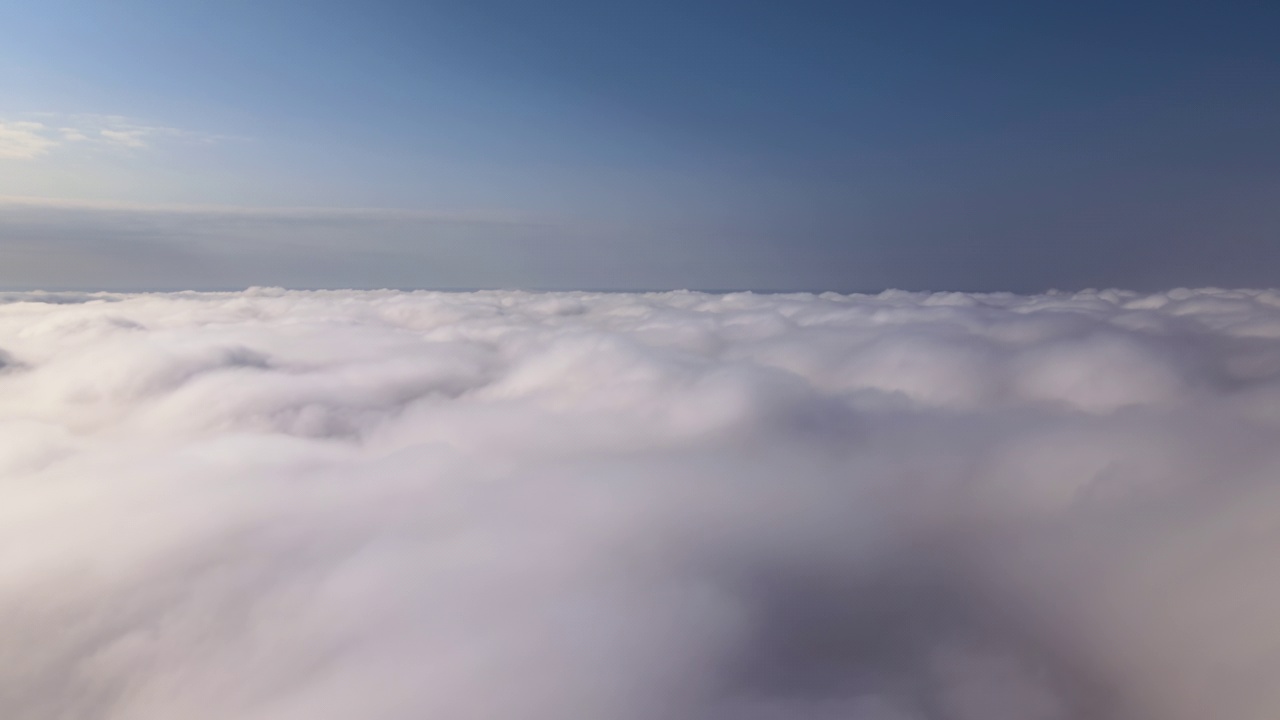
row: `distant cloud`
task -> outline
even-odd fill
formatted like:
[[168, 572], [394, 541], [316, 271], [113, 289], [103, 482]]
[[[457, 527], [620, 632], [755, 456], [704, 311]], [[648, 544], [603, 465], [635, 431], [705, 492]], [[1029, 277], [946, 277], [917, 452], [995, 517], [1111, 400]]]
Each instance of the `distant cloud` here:
[[490, 213], [486, 214], [438, 212], [398, 208], [357, 207], [261, 206], [205, 204], [153, 204], [116, 201], [77, 199], [73, 200], [32, 196], [0, 195], [0, 212], [19, 210], [52, 210], [89, 213], [144, 214], [159, 216], [199, 217], [204, 219], [221, 218], [260, 218], [266, 220], [337, 220], [414, 221], [444, 223], [525, 226], [544, 224], [515, 214]]
[[131, 148], [142, 148], [147, 146], [143, 139], [148, 133], [144, 130], [116, 130], [104, 129], [99, 132], [100, 136], [108, 142]]
[[158, 125], [143, 124], [122, 116], [90, 114], [31, 113], [18, 120], [0, 119], [0, 159], [21, 160], [34, 160], [73, 144], [83, 148], [139, 150], [151, 147], [160, 140], [207, 144], [228, 138], [225, 136]]
[[526, 286], [557, 275], [564, 259], [582, 254], [567, 245], [570, 229], [501, 213], [447, 213], [385, 208], [258, 207], [203, 205], [153, 205], [104, 201], [84, 201], [0, 196], [0, 287], [134, 289], [226, 288], [265, 284], [316, 287], [355, 283], [365, 287], [453, 287]]
[[8, 122], [0, 121], [0, 159], [17, 159], [21, 160], [32, 159], [45, 154], [51, 148], [59, 144], [57, 139], [48, 135], [46, 127], [40, 122]]

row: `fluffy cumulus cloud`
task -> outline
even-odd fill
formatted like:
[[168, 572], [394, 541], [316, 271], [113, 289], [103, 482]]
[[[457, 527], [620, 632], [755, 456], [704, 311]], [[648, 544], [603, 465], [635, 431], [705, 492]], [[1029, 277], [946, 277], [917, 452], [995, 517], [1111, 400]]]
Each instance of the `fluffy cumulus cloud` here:
[[1106, 292], [1036, 296], [883, 293], [879, 296], [329, 292], [249, 291], [245, 293], [141, 295], [8, 293], [0, 302], [0, 716], [17, 720], [599, 719], [788, 720], [1273, 720], [1280, 711], [1280, 578], [1280, 292], [1203, 290], [1146, 295]]

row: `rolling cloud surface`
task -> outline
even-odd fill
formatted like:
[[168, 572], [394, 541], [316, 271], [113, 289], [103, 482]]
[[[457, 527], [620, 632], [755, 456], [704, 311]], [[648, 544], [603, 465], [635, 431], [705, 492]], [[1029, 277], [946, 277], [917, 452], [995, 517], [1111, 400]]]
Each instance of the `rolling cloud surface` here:
[[1280, 335], [1280, 291], [1180, 290], [1148, 295], [1109, 291], [1033, 296], [942, 294], [831, 295], [351, 292], [254, 289], [241, 293], [113, 294], [3, 293], [0, 302], [0, 716], [21, 720], [396, 720], [731, 719], [978, 720], [1274, 720], [1280, 708]]

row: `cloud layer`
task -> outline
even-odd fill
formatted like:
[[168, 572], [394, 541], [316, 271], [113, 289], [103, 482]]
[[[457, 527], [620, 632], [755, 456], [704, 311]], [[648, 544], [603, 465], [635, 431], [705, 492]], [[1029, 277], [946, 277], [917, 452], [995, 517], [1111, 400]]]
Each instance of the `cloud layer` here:
[[1038, 296], [888, 293], [875, 295], [301, 292], [259, 289], [241, 293], [160, 295], [8, 293], [0, 301], [0, 716], [22, 720], [564, 719], [1159, 720], [1272, 720], [1280, 708], [1280, 587], [1274, 573], [1280, 530], [1280, 291], [1177, 290], [1151, 296], [1108, 291]]

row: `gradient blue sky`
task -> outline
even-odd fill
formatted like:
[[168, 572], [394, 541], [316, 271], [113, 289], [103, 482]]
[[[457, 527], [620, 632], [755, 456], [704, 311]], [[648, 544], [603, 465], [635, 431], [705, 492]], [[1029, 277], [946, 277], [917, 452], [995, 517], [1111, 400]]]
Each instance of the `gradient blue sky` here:
[[1085, 2], [1053, 3], [653, 1], [206, 2], [53, 1], [4, 4], [0, 15], [0, 285], [10, 287], [219, 288], [249, 285], [326, 286], [879, 290], [885, 288], [1033, 291], [1091, 286], [1274, 285], [1280, 249], [1280, 14], [1274, 3]]

